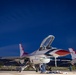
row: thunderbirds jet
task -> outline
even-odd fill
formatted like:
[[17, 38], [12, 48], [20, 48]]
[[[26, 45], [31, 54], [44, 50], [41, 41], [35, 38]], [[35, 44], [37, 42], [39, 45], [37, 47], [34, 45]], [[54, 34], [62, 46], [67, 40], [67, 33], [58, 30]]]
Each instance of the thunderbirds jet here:
[[71, 64], [72, 64], [76, 63], [76, 52], [73, 48], [69, 48], [70, 53], [72, 58]]
[[[50, 35], [46, 37], [42, 42], [38, 50], [35, 51], [29, 54], [25, 53], [23, 49], [22, 44], [19, 44], [20, 50], [20, 57], [14, 58], [15, 59], [20, 59], [20, 58], [24, 59], [28, 58], [29, 60], [26, 62], [32, 63], [34, 65], [38, 64], [39, 65], [49, 63], [51, 59], [51, 57], [55, 57], [55, 66], [57, 66], [56, 59], [58, 57], [65, 56], [69, 54], [70, 54], [70, 52], [63, 49], [58, 49], [51, 46], [52, 43], [55, 38], [53, 35]], [[21, 63], [23, 63], [23, 60], [20, 60]], [[25, 65], [24, 69], [25, 68], [29, 65]], [[33, 67], [36, 69], [34, 66]], [[41, 67], [41, 66], [40, 65], [40, 67]]]
[[65, 56], [69, 54], [70, 54], [70, 52], [63, 49], [58, 49], [51, 46], [52, 43], [55, 37], [52, 35], [50, 35], [46, 37], [42, 42], [39, 49], [29, 54], [25, 54], [23, 48], [21, 44], [19, 44], [21, 55], [22, 56], [28, 58], [29, 58], [31, 64], [32, 62], [33, 65], [37, 64], [41, 64], [45, 63], [45, 64], [50, 62], [51, 58], [51, 57], [55, 57], [55, 66], [57, 66], [56, 59], [58, 57]]

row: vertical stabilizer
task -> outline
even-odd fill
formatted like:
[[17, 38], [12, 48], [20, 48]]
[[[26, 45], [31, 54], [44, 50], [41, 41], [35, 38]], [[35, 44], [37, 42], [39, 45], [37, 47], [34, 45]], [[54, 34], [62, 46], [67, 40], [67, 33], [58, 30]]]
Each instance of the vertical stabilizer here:
[[20, 53], [20, 57], [27, 55], [29, 53], [25, 53], [23, 48], [21, 43], [20, 45], [19, 43]]
[[69, 50], [71, 54], [72, 59], [76, 59], [76, 52], [73, 48], [69, 48]]

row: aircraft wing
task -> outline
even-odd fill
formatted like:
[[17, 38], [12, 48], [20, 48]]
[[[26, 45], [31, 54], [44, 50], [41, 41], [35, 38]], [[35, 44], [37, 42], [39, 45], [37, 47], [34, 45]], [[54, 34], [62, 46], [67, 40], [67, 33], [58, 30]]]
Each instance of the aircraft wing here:
[[7, 59], [13, 61], [19, 60], [17, 61], [19, 61], [23, 59], [26, 60], [24, 59], [29, 59], [29, 57], [28, 53], [24, 52], [24, 50], [21, 43], [20, 45], [19, 43], [20, 52], [20, 56], [10, 56], [6, 57], [8, 56], [4, 57], [0, 57], [0, 59]]
[[14, 61], [22, 63], [24, 63], [24, 61], [28, 61], [29, 57], [30, 56], [24, 56], [22, 57], [16, 56], [12, 57], [0, 57], [1, 60]]

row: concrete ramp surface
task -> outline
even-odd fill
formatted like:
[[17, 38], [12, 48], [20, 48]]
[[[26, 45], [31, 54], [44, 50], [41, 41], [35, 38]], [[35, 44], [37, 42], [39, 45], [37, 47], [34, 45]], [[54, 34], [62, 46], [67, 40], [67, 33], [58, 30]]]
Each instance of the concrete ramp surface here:
[[[54, 73], [50, 73], [46, 74], [45, 73], [41, 74], [40, 72], [30, 71], [24, 71], [20, 72], [14, 71], [0, 71], [0, 75], [54, 75]], [[55, 75], [76, 75], [76, 72], [63, 72], [60, 74], [56, 74], [55, 72]]]

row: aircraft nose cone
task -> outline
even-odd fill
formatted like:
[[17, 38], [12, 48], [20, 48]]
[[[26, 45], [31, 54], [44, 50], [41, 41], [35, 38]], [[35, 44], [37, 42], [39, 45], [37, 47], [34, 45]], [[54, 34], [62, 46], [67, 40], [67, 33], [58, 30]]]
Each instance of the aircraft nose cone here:
[[68, 51], [63, 50], [59, 50], [55, 52], [57, 54], [61, 56], [64, 56], [70, 54], [70, 52]]

